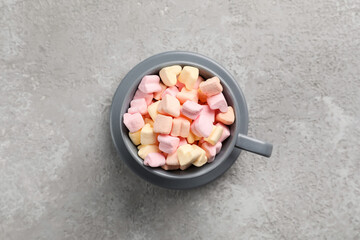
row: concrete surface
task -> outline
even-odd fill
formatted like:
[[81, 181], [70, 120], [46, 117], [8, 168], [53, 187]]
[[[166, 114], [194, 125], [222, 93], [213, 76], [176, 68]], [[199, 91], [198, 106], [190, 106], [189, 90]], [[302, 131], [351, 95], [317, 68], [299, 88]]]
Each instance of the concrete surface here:
[[[1, 0], [0, 6], [0, 239], [360, 239], [360, 110], [360, 2], [351, 0], [297, 1], [219, 1], [71, 1], [39, 0], [31, 1]], [[205, 187], [188, 191], [176, 191], [163, 189], [150, 185], [136, 176], [121, 162], [114, 149], [109, 132], [109, 108], [114, 91], [124, 75], [138, 62], [156, 53], [175, 49], [199, 52], [215, 59], [235, 75], [247, 98], [250, 114], [249, 135], [274, 143], [273, 157], [267, 159], [248, 153], [243, 153], [234, 166], [222, 177]]]

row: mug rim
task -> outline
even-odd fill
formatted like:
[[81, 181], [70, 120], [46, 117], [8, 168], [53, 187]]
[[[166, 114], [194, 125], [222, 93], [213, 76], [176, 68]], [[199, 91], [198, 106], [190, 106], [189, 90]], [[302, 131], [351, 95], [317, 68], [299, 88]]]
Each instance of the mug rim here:
[[[248, 111], [244, 95], [233, 76], [223, 67], [218, 63], [207, 57], [197, 53], [182, 51], [171, 51], [157, 54], [150, 57], [139, 63], [129, 71], [120, 83], [113, 97], [110, 114], [110, 127], [112, 139], [117, 150], [123, 161], [139, 176], [148, 181], [161, 187], [177, 189], [186, 189], [201, 186], [214, 180], [225, 172], [237, 159], [240, 154], [241, 150], [235, 147], [236, 138], [239, 133], [246, 135], [248, 128]], [[163, 67], [176, 64], [181, 65], [189, 65], [197, 67], [202, 71], [214, 76], [215, 75], [220, 78], [224, 87], [224, 95], [230, 95], [230, 99], [236, 115], [236, 121], [233, 125], [232, 134], [228, 139], [226, 151], [222, 149], [215, 161], [200, 168], [190, 171], [188, 169], [176, 174], [172, 171], [166, 171], [160, 168], [152, 168], [143, 165], [143, 161], [137, 154], [136, 148], [128, 137], [128, 132], [122, 121], [122, 117], [129, 105], [130, 99], [133, 96], [142, 77], [149, 74], [153, 74]]]

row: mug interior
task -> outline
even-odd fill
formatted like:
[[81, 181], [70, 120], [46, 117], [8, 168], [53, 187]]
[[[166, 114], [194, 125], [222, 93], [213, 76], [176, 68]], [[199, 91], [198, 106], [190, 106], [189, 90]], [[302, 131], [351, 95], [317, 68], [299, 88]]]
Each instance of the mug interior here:
[[132, 87], [124, 98], [120, 113], [120, 122], [123, 139], [128, 150], [136, 162], [143, 167], [154, 174], [168, 178], [190, 178], [202, 175], [212, 171], [213, 170], [224, 161], [227, 161], [230, 154], [234, 148], [237, 135], [239, 132], [239, 127], [240, 115], [238, 105], [232, 89], [231, 89], [226, 80], [218, 76], [223, 87], [223, 93], [227, 101], [228, 105], [234, 107], [235, 117], [235, 122], [229, 127], [231, 135], [223, 142], [221, 151], [216, 155], [215, 159], [212, 163], [208, 163], [200, 167], [191, 166], [185, 170], [176, 170], [166, 171], [161, 168], [153, 168], [143, 165], [143, 160], [138, 156], [137, 151], [138, 153], [137, 147], [131, 141], [128, 134], [129, 132], [125, 125], [123, 124], [122, 119], [123, 114], [127, 112], [127, 110], [130, 106], [130, 102], [134, 95], [142, 78], [146, 75], [152, 75], [154, 74], [159, 75], [159, 71], [164, 67], [173, 65], [190, 66], [198, 67], [201, 76], [206, 80], [207, 79], [217, 75], [212, 70], [198, 64], [189, 62], [190, 63], [182, 62], [167, 62], [154, 67], [146, 72], [144, 72], [135, 79], [133, 81]]

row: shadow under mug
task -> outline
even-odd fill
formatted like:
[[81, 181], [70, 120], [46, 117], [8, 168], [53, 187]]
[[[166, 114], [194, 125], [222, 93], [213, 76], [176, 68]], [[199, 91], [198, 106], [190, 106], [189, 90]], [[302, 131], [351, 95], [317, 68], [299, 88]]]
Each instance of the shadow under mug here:
[[[268, 143], [247, 136], [248, 128], [248, 111], [244, 95], [241, 90], [236, 81], [227, 70], [211, 59], [202, 55], [196, 53], [180, 51], [172, 51], [158, 54], [146, 59], [134, 67], [125, 77], [121, 82], [118, 87], [113, 98], [110, 114], [110, 128], [113, 141], [118, 152], [121, 158], [131, 170], [144, 179], [152, 183], [162, 187], [176, 189], [187, 189], [197, 187], [209, 183], [224, 173], [236, 160], [240, 154], [241, 150], [249, 151], [263, 156], [270, 157], [272, 152], [272, 145]], [[198, 68], [201, 76], [205, 79], [215, 76], [218, 76], [223, 86], [223, 93], [229, 105], [233, 107], [235, 114], [235, 121], [230, 127], [230, 131], [231, 135], [223, 142], [222, 149], [216, 157], [214, 162], [206, 164], [199, 168], [193, 166], [185, 170], [166, 171], [160, 168], [152, 168], [144, 165], [142, 160], [137, 153], [137, 148], [131, 141], [128, 135], [128, 131], [123, 122], [123, 116], [126, 112], [129, 106], [131, 100], [141, 80], [145, 75], [158, 74], [162, 68], [170, 65], [193, 66]]]

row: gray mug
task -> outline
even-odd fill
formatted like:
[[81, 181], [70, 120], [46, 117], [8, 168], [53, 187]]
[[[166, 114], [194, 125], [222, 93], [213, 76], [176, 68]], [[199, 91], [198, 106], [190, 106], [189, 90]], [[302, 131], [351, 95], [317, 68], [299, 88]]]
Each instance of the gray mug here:
[[[236, 160], [240, 154], [241, 150], [249, 151], [263, 156], [270, 157], [272, 150], [272, 145], [247, 136], [248, 128], [248, 111], [244, 95], [235, 80], [227, 70], [211, 59], [196, 53], [179, 51], [172, 51], [158, 54], [146, 59], [137, 65], [127, 74], [118, 87], [113, 98], [110, 113], [110, 126], [112, 138], [116, 148], [121, 158], [128, 166], [131, 170], [144, 179], [152, 183], [162, 187], [176, 189], [185, 189], [197, 187], [209, 183], [224, 173]], [[221, 151], [216, 156], [214, 162], [206, 164], [199, 168], [193, 166], [185, 170], [166, 171], [160, 168], [153, 168], [143, 165], [143, 160], [137, 155], [137, 148], [131, 141], [128, 135], [128, 131], [123, 122], [123, 115], [127, 111], [130, 102], [143, 76], [151, 74], [157, 74], [162, 68], [171, 65], [188, 65], [196, 67], [200, 70], [200, 75], [206, 79], [215, 76], [219, 77], [223, 86], [223, 93], [229, 105], [233, 107], [235, 114], [235, 122], [230, 127], [231, 135], [223, 143]]]

